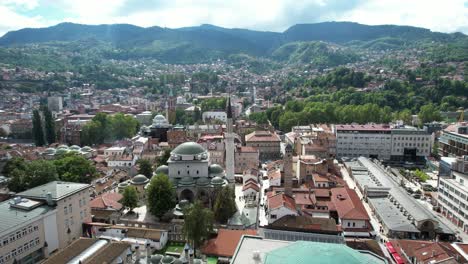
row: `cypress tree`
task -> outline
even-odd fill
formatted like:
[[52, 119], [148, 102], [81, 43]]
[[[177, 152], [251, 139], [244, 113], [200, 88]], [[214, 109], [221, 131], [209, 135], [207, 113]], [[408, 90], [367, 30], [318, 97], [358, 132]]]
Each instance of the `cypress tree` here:
[[41, 117], [39, 112], [36, 108], [33, 112], [33, 121], [32, 119], [33, 125], [33, 135], [36, 146], [42, 146], [45, 144], [44, 133], [42, 127]]

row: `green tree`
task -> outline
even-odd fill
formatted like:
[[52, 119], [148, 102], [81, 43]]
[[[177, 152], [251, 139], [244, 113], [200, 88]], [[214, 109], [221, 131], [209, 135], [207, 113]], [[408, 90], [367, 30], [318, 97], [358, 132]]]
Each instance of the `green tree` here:
[[126, 207], [131, 211], [138, 206], [138, 196], [136, 188], [133, 186], [129, 186], [125, 188], [123, 192], [122, 205]]
[[165, 165], [169, 164], [167, 162], [170, 157], [170, 154], [172, 150], [168, 149], [167, 149], [165, 150], [164, 151], [163, 155], [161, 155], [158, 159], [158, 163], [157, 161], [158, 166]]
[[235, 194], [234, 189], [228, 186], [224, 186], [217, 193], [213, 209], [215, 218], [219, 223], [226, 223], [229, 219], [231, 217], [236, 213], [237, 209], [235, 199]]
[[153, 170], [151, 162], [147, 159], [139, 159], [137, 162], [137, 163], [139, 166], [139, 168], [138, 173], [141, 174], [145, 175], [147, 178], [151, 178], [153, 175]]
[[9, 174], [10, 180], [8, 187], [11, 191], [16, 192], [20, 192], [58, 179], [56, 169], [53, 163], [49, 161], [45, 160], [35, 160], [25, 164], [25, 165], [16, 166]]
[[8, 177], [10, 177], [11, 172], [16, 169], [22, 171], [26, 170], [26, 163], [24, 159], [23, 158], [15, 157], [6, 162], [5, 166], [3, 168], [3, 174]]
[[201, 245], [204, 240], [208, 238], [213, 231], [213, 226], [214, 216], [212, 211], [206, 208], [204, 208], [201, 202], [197, 200], [191, 206], [187, 207], [184, 211], [184, 235], [188, 241], [192, 244], [195, 250]]
[[57, 159], [53, 162], [56, 167], [59, 179], [65, 181], [83, 183], [90, 183], [97, 175], [96, 169], [94, 165], [88, 160], [81, 155], [73, 153], [68, 153]]
[[45, 133], [46, 139], [48, 144], [52, 144], [52, 143], [56, 142], [55, 119], [54, 121], [51, 111], [47, 108], [49, 107], [45, 106], [42, 109], [42, 111], [44, 115], [44, 119]]
[[176, 203], [175, 200], [175, 194], [172, 183], [170, 181], [168, 176], [164, 174], [158, 174], [151, 179], [150, 184], [147, 190], [147, 198], [148, 207], [151, 213], [156, 216], [160, 217], [170, 210], [173, 209]]
[[42, 122], [40, 113], [36, 108], [33, 112], [33, 117], [32, 121], [33, 125], [33, 135], [36, 146], [43, 146], [45, 143], [44, 134], [42, 126]]
[[435, 141], [433, 146], [432, 149], [432, 155], [437, 158], [439, 158], [439, 145], [438, 141]]
[[427, 104], [427, 105], [422, 106], [418, 115], [420, 120], [422, 124], [429, 122], [442, 120], [442, 118], [440, 112], [435, 105], [431, 104]]
[[113, 136], [114, 139], [118, 139], [129, 138], [133, 137], [136, 134], [138, 125], [138, 121], [134, 118], [132, 116], [121, 114], [123, 113], [118, 113], [114, 115], [113, 115], [110, 120], [111, 129]]

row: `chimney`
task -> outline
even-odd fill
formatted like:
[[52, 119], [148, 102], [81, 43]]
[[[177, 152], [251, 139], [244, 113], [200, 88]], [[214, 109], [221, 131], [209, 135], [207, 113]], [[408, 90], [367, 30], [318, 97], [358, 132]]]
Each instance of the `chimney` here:
[[46, 199], [47, 203], [49, 206], [53, 206], [53, 203], [51, 191], [50, 193], [49, 191], [46, 195]]

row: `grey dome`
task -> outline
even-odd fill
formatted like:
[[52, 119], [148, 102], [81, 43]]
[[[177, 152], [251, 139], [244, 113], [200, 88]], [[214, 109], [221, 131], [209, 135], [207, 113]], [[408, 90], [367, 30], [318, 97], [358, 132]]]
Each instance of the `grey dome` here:
[[212, 174], [221, 174], [225, 171], [224, 170], [220, 165], [216, 164], [211, 164], [209, 167], [209, 173]]
[[205, 153], [206, 151], [201, 145], [195, 142], [185, 142], [176, 147], [171, 153], [171, 154], [186, 155], [195, 155]]
[[131, 181], [132, 184], [137, 185], [145, 184], [150, 181], [149, 180], [145, 175], [139, 174], [135, 176], [134, 176]]
[[155, 171], [155, 173], [156, 175], [162, 173], [166, 175], [170, 174], [169, 173], [169, 169], [168, 166], [164, 165], [162, 165], [158, 167]]
[[194, 179], [192, 177], [186, 176], [182, 178], [178, 183], [178, 185], [189, 186], [194, 184]]

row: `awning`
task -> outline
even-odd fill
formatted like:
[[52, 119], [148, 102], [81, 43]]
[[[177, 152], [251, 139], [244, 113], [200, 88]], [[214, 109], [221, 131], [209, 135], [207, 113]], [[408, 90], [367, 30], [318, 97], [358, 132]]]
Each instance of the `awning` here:
[[396, 251], [393, 246], [391, 242], [388, 242], [385, 244], [390, 254], [396, 253]]
[[398, 253], [396, 252], [391, 254], [393, 259], [394, 259], [397, 264], [403, 264], [405, 263]]

